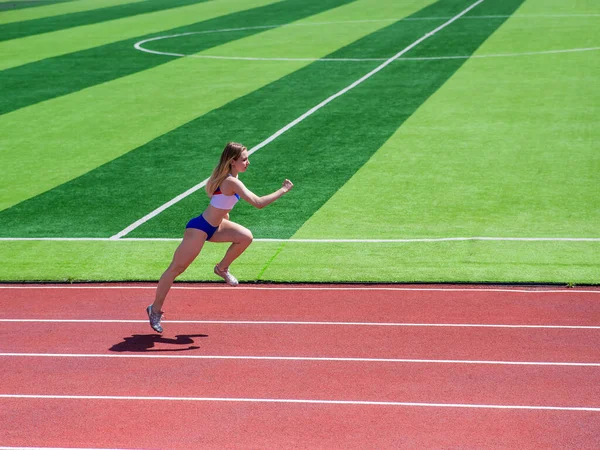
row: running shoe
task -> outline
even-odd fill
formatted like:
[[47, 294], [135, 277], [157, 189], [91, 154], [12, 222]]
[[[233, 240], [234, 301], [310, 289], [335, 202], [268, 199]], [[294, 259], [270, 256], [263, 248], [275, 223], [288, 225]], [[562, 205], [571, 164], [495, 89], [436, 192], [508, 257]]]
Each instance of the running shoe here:
[[161, 333], [163, 332], [163, 328], [162, 328], [160, 323], [162, 318], [163, 313], [161, 312], [154, 312], [152, 309], [152, 305], [149, 305], [146, 310], [148, 315], [150, 324], [151, 326], [156, 332]]
[[221, 277], [230, 285], [235, 287], [239, 284], [237, 279], [231, 274], [230, 274], [229, 270], [223, 271], [217, 266], [219, 265], [215, 265], [214, 272], [217, 275]]

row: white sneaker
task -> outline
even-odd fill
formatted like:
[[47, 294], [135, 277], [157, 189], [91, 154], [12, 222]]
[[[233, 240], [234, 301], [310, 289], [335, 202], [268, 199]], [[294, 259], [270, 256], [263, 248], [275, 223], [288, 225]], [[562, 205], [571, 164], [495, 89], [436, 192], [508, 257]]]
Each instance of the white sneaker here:
[[215, 265], [214, 272], [217, 275], [223, 278], [227, 283], [228, 284], [235, 287], [239, 284], [237, 279], [231, 274], [230, 275], [229, 270], [223, 271], [217, 266], [219, 265]]

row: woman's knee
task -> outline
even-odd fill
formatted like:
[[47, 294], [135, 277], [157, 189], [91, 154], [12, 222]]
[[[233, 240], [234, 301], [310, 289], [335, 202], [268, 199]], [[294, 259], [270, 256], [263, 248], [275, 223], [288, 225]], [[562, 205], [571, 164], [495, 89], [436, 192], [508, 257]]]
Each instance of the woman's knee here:
[[243, 244], [247, 246], [251, 244], [253, 240], [253, 235], [251, 231], [245, 228], [244, 233], [241, 234], [240, 239], [240, 243]]
[[171, 274], [173, 278], [175, 278], [180, 275], [187, 269], [188, 265], [186, 264], [177, 263], [173, 262], [168, 268], [167, 271]]

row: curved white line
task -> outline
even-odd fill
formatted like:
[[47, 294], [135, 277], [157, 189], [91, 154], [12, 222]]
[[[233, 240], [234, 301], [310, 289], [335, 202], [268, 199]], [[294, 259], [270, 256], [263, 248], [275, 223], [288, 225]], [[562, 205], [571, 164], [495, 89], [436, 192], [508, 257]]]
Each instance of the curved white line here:
[[[362, 62], [385, 61], [390, 58], [307, 58], [232, 56], [188, 54], [157, 51], [143, 47], [145, 43], [184, 36], [199, 34], [230, 32], [258, 29], [269, 29], [294, 26], [316, 26], [336, 24], [351, 23], [392, 22], [402, 20], [443, 20], [447, 17], [424, 17], [421, 18], [387, 19], [326, 22], [299, 23], [233, 28], [182, 33], [171, 35], [154, 37], [137, 42], [133, 47], [137, 50], [156, 55], [180, 57], [189, 57], [201, 59], [235, 60], [248, 61], [280, 61], [284, 62], [297, 61], [332, 62]], [[478, 55], [466, 55], [422, 57], [407, 57], [397, 58], [396, 61], [413, 61], [458, 59], [525, 56], [570, 53], [600, 50], [600, 47], [560, 49], [531, 52]], [[464, 16], [460, 19], [479, 19], [521, 17], [587, 17], [596, 15], [545, 15], [511, 16], [498, 15], [496, 16]]]
[[[252, 29], [262, 29], [282, 27], [286, 25], [275, 25], [271, 26], [263, 26], [214, 30], [195, 32], [190, 32], [172, 35], [155, 37], [137, 42], [134, 46], [137, 50], [148, 53], [165, 56], [188, 57], [202, 59], [234, 60], [249, 61], [280, 61], [284, 62], [297, 61], [332, 62], [369, 62], [386, 61], [390, 58], [301, 58], [279, 57], [257, 57], [209, 55], [188, 54], [165, 52], [158, 51], [145, 48], [143, 44], [150, 42], [166, 39], [197, 34], [201, 34], [236, 31], [242, 31]], [[436, 60], [459, 59], [480, 58], [525, 56], [595, 51], [600, 50], [600, 47], [560, 49], [531, 52], [478, 55], [435, 56], [431, 57], [405, 57], [397, 58], [396, 61], [417, 61]]]

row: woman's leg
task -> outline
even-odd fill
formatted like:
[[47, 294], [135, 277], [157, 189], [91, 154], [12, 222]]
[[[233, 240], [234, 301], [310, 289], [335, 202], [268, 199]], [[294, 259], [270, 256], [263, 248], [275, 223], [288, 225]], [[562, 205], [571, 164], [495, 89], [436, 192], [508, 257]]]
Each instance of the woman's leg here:
[[253, 237], [251, 231], [239, 224], [224, 219], [215, 234], [210, 239], [211, 242], [231, 242], [231, 244], [222, 260], [218, 263], [218, 267], [221, 271], [226, 272], [233, 261], [241, 255], [248, 247], [252, 243]]
[[166, 297], [176, 277], [183, 273], [199, 254], [206, 240], [207, 234], [203, 231], [192, 228], [185, 229], [183, 240], [176, 250], [171, 263], [167, 269], [162, 275], [158, 283], [155, 300], [152, 306], [152, 311], [156, 313], [160, 313]]

